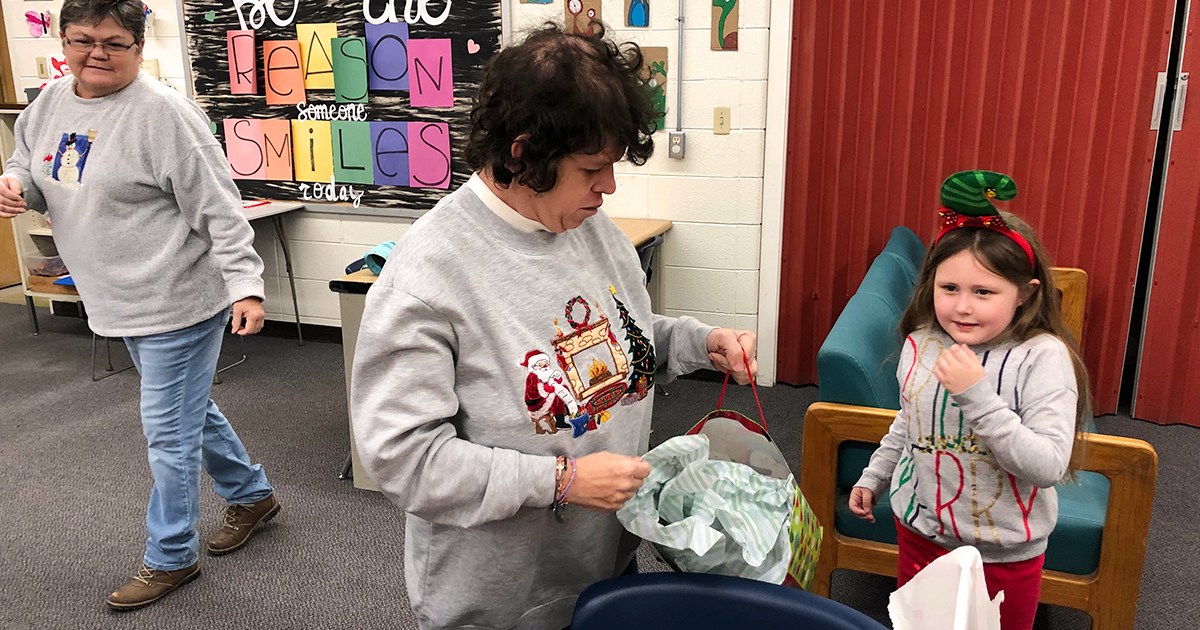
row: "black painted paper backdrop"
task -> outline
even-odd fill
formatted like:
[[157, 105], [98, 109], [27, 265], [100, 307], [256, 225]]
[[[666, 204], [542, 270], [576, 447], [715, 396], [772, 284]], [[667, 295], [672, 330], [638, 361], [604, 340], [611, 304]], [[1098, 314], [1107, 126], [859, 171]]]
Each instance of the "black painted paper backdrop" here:
[[[296, 40], [295, 23], [338, 23], [338, 37], [365, 37], [365, 21], [361, 0], [300, 0], [295, 19], [287, 27], [276, 26], [269, 17], [255, 30], [258, 95], [230, 95], [226, 31], [242, 28], [232, 0], [184, 0], [184, 23], [193, 78], [194, 99], [216, 125], [216, 135], [224, 147], [224, 118], [297, 119], [299, 110], [293, 105], [267, 105], [263, 89], [262, 44], [264, 40]], [[498, 0], [453, 0], [447, 20], [436, 27], [421, 23], [409, 24], [409, 38], [447, 38], [451, 40], [455, 105], [451, 108], [411, 108], [407, 92], [368, 92], [367, 121], [414, 121], [443, 122], [449, 125], [452, 175], [449, 190], [454, 190], [471, 175], [460, 155], [466, 137], [471, 97], [476, 93], [484, 62], [499, 49], [501, 35], [500, 6]], [[352, 184], [363, 195], [362, 208], [430, 209], [448, 190]], [[246, 199], [301, 200], [300, 182], [261, 180], [234, 180]], [[307, 90], [308, 104], [335, 104], [332, 90]], [[425, 7], [429, 15], [439, 16], [445, 8], [446, 0], [430, 0]], [[276, 0], [276, 14], [285, 20], [293, 7], [290, 0]], [[384, 0], [371, 0], [372, 15], [381, 15]], [[406, 0], [395, 0], [395, 12], [402, 20]], [[481, 47], [473, 56], [467, 53], [467, 42], [472, 39]], [[250, 22], [251, 4], [242, 7], [249, 28], [254, 28]]]

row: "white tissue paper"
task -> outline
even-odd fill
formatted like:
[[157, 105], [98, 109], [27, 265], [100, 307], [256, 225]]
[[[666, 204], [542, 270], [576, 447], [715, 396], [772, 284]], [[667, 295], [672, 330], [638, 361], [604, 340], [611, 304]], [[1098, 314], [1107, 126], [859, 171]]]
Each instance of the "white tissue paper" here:
[[976, 548], [965, 545], [930, 563], [901, 588], [891, 594], [888, 609], [894, 630], [1000, 630], [1000, 604], [1004, 598], [1004, 592], [999, 592], [994, 600], [989, 599], [984, 575], [982, 558]]

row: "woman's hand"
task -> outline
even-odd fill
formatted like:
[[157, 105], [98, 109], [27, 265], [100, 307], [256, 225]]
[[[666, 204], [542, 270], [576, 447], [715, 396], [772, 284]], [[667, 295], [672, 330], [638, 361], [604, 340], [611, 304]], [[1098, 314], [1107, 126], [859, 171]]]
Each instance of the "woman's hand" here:
[[575, 477], [569, 488], [566, 499], [568, 503], [604, 511], [617, 511], [634, 495], [650, 472], [650, 466], [642, 458], [622, 455], [603, 451], [576, 459]]
[[934, 369], [934, 375], [950, 394], [956, 395], [966, 390], [984, 378], [985, 372], [981, 362], [974, 352], [967, 346], [963, 344], [955, 344], [940, 354]]
[[262, 306], [262, 301], [256, 297], [246, 297], [232, 304], [231, 333], [244, 336], [256, 334], [262, 329], [265, 318], [265, 312]]
[[[738, 384], [746, 385], [757, 375], [756, 345], [756, 336], [753, 332], [723, 328], [716, 328], [709, 333], [706, 343], [709, 358], [715, 370], [730, 373]], [[745, 359], [750, 360], [747, 366]]]
[[0, 177], [0, 218], [12, 218], [27, 211], [27, 207], [23, 197], [23, 187], [20, 181], [14, 177]]
[[876, 522], [873, 513], [873, 509], [875, 505], [875, 497], [873, 491], [863, 487], [855, 486], [852, 490], [849, 500], [849, 507], [852, 513], [859, 518], [872, 523]]

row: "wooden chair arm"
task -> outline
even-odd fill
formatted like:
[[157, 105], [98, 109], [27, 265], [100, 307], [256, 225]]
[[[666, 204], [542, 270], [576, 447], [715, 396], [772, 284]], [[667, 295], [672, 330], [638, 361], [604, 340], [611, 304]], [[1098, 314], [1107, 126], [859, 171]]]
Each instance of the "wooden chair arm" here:
[[[1141, 440], [1101, 434], [1087, 434], [1082, 437], [1079, 469], [1103, 474], [1110, 480], [1110, 488], [1097, 571], [1090, 576], [1077, 576], [1047, 570], [1041, 600], [1091, 611], [1094, 616], [1108, 614], [1097, 609], [1097, 602], [1136, 602], [1144, 563], [1146, 543], [1157, 477], [1157, 456], [1152, 446]], [[895, 546], [840, 537], [834, 527], [837, 492], [837, 457], [840, 444], [847, 441], [879, 443], [888, 431], [897, 411], [892, 410], [823, 402], [810, 405], [805, 417], [800, 476], [800, 487], [821, 525], [826, 528], [819, 566], [812, 591], [828, 596], [831, 570], [837, 567], [851, 567], [894, 576]], [[1128, 607], [1114, 607], [1114, 619], [1094, 619], [1097, 628], [1127, 627]], [[1086, 588], [1079, 588], [1080, 581], [1087, 581]]]
[[1063, 588], [1073, 576], [1053, 571], [1045, 572], [1048, 577], [1058, 576], [1064, 579], [1046, 579], [1043, 584], [1043, 599], [1064, 605], [1096, 611], [1096, 602], [1129, 602], [1131, 606], [1104, 609], [1100, 616], [1113, 612], [1114, 618], [1094, 618], [1095, 628], [1132, 627], [1131, 615], [1138, 599], [1157, 478], [1158, 458], [1152, 446], [1145, 441], [1117, 436], [1091, 433], [1083, 435], [1079, 469], [1102, 474], [1111, 481], [1102, 536], [1098, 568], [1092, 576], [1086, 593], [1080, 593], [1079, 589]]

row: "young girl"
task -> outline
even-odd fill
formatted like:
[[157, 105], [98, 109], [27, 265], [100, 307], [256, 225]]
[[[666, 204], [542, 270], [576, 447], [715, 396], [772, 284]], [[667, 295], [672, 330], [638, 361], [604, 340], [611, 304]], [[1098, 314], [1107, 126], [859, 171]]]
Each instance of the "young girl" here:
[[904, 339], [897, 374], [901, 384], [901, 410], [851, 493], [850, 510], [870, 522], [876, 498], [889, 484], [899, 544], [898, 584], [902, 586], [932, 560], [959, 546], [974, 545], [983, 557], [989, 594], [1006, 593], [1000, 610], [1002, 630], [1031, 629], [1040, 591], [1044, 550], [1058, 513], [1054, 485], [1070, 473], [1073, 445], [1090, 403], [1087, 375], [1071, 337], [1063, 323], [1049, 259], [1027, 225], [1012, 215], [999, 213], [989, 200], [1015, 198], [1017, 188], [1009, 177], [988, 171], [968, 171], [952, 175], [942, 186], [943, 226], [925, 259], [916, 289], [900, 323]]

